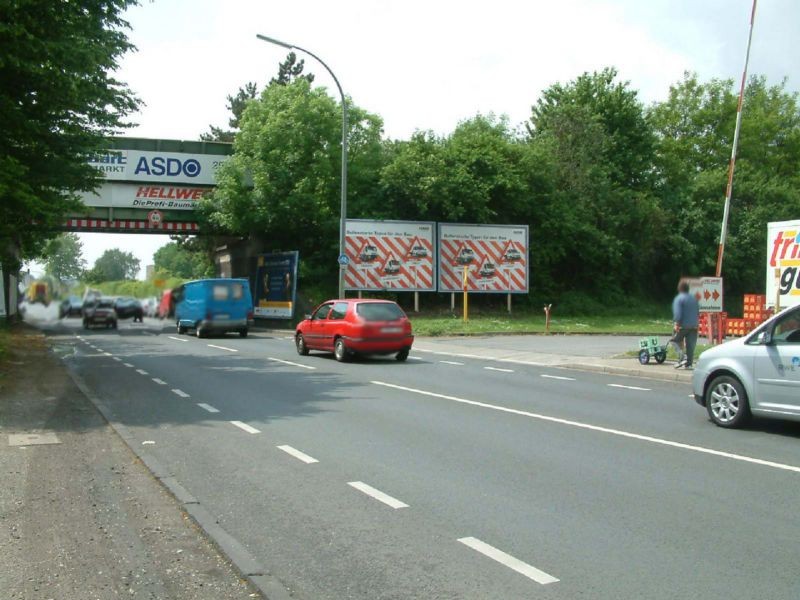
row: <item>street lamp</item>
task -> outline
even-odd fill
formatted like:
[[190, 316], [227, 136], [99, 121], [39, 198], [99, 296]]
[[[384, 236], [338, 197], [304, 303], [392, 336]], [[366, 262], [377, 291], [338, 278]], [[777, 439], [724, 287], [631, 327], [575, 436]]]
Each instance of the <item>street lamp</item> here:
[[[333, 72], [324, 61], [313, 53], [301, 47], [259, 34], [256, 35], [258, 39], [292, 50], [296, 50], [306, 53], [318, 61], [329, 73], [335, 82], [341, 96], [342, 112], [342, 132], [341, 141], [342, 149], [341, 172], [341, 197], [339, 250], [340, 256], [345, 254], [347, 184], [347, 131], [348, 121], [346, 100], [341, 85]], [[344, 266], [339, 265], [338, 293], [340, 299], [344, 297]]]

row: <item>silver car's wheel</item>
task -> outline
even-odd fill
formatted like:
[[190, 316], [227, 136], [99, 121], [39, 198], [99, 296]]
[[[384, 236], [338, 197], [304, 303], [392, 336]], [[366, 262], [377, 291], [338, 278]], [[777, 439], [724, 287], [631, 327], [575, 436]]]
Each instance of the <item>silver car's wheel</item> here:
[[739, 381], [733, 377], [726, 375], [715, 377], [708, 388], [706, 394], [706, 404], [709, 416], [713, 422], [720, 426], [730, 428], [741, 426], [750, 416], [748, 400], [744, 389]]

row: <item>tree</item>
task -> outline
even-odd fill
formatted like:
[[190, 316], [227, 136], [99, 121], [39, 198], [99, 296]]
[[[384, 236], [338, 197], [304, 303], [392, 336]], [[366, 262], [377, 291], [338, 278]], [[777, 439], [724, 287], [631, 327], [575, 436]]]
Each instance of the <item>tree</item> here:
[[132, 0], [105, 0], [62, 2], [56, 9], [49, 0], [11, 0], [0, 5], [0, 113], [0, 234], [0, 256], [7, 272], [18, 270], [20, 259], [36, 257], [69, 210], [81, 208], [75, 192], [93, 190], [99, 183], [98, 173], [86, 162], [86, 157], [103, 148], [107, 137], [128, 126], [123, 120], [140, 104], [127, 87], [112, 75], [122, 55], [133, 48], [124, 32], [128, 25], [120, 16], [124, 10], [137, 3]]
[[135, 279], [138, 274], [140, 266], [140, 260], [131, 253], [122, 251], [116, 248], [107, 250], [97, 259], [94, 266], [86, 275], [87, 280], [94, 283]]
[[154, 265], [156, 271], [176, 277], [186, 279], [202, 278], [213, 274], [213, 263], [209, 262], [204, 248], [194, 248], [194, 245], [173, 241], [157, 250], [154, 255]]
[[[210, 125], [208, 133], [201, 134], [200, 139], [207, 141], [233, 142], [240, 125], [240, 121], [248, 102], [256, 98], [257, 94], [257, 84], [253, 82], [248, 82], [233, 95], [227, 96], [227, 107], [232, 115], [228, 123], [231, 130], [226, 130]], [[296, 79], [305, 79], [310, 85], [314, 80], [314, 74], [303, 74], [304, 66], [304, 59], [297, 62], [297, 58], [294, 52], [290, 52], [284, 61], [280, 63], [277, 77], [270, 79], [270, 85], [286, 85]]]
[[[654, 165], [658, 180], [658, 192], [670, 218], [665, 251], [673, 267], [665, 270], [673, 284], [679, 274], [707, 275], [715, 272], [718, 242], [738, 98], [733, 80], [713, 80], [702, 83], [693, 73], [685, 73], [683, 80], [672, 86], [667, 100], [652, 107], [648, 116], [658, 134]], [[795, 218], [800, 214], [800, 107], [797, 94], [786, 92], [785, 84], [769, 87], [762, 77], [752, 77], [746, 87], [723, 274], [727, 293], [734, 296], [763, 289], [767, 222]]]
[[82, 255], [82, 243], [75, 233], [65, 233], [49, 241], [45, 247], [44, 254], [46, 258], [45, 273], [54, 277], [60, 281], [68, 279], [78, 279], [83, 275], [86, 263]]
[[[249, 103], [242, 117], [241, 130], [236, 137], [233, 156], [220, 167], [217, 173], [217, 188], [200, 206], [209, 228], [268, 240], [272, 249], [299, 249], [306, 265], [330, 265], [335, 258], [339, 240], [341, 140], [341, 109], [322, 87], [312, 89], [307, 79], [297, 79], [286, 85], [272, 85], [266, 88], [259, 99]], [[374, 169], [365, 167], [379, 161], [381, 123], [380, 118], [352, 105], [349, 109], [349, 147], [348, 196], [356, 202], [374, 192]], [[320, 276], [335, 278], [336, 270], [323, 269]], [[246, 183], [248, 177], [252, 178], [252, 188]]]

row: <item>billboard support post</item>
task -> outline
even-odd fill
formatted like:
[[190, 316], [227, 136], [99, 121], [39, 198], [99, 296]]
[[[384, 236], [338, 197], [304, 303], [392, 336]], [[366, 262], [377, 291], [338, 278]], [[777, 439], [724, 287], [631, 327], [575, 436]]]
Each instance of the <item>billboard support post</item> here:
[[455, 313], [455, 293], [451, 292], [450, 296], [451, 298], [450, 307], [451, 313]]
[[415, 313], [419, 313], [419, 292], [415, 290], [414, 295], [414, 311]]
[[507, 310], [508, 314], [512, 314], [512, 297], [511, 293], [507, 293]]
[[468, 320], [468, 266], [464, 266], [463, 275], [463, 321], [466, 323]]

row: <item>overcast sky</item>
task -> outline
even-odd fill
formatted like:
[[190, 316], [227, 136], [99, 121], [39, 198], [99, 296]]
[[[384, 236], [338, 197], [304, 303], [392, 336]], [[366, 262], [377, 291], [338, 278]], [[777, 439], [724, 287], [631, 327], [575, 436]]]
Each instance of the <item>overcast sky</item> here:
[[[308, 48], [327, 62], [354, 103], [383, 117], [386, 137], [405, 139], [417, 129], [430, 129], [445, 135], [460, 121], [481, 113], [506, 114], [514, 124], [524, 122], [541, 91], [556, 82], [567, 82], [584, 72], [615, 66], [624, 80], [629, 80], [645, 103], [662, 100], [685, 71], [695, 71], [704, 79], [715, 77], [741, 79], [752, 0], [564, 0], [492, 1], [296, 0], [292, 2], [267, 0], [142, 0], [142, 5], [127, 11], [131, 40], [139, 49], [121, 60], [117, 74], [146, 104], [131, 120], [137, 124], [125, 136], [195, 140], [211, 124], [227, 126], [226, 96], [250, 80], [264, 86], [288, 51], [255, 39], [260, 33]], [[800, 25], [800, 0], [759, 0], [749, 73], [766, 75], [772, 84], [787, 78], [790, 90], [800, 90], [797, 32]], [[118, 247], [135, 253], [143, 265], [152, 263], [152, 252], [169, 241], [167, 236], [81, 234], [89, 267], [106, 248]], [[316, 75], [315, 83], [336, 91], [332, 80], [318, 63], [307, 57], [306, 69]]]

